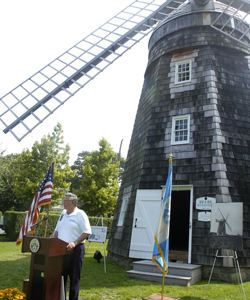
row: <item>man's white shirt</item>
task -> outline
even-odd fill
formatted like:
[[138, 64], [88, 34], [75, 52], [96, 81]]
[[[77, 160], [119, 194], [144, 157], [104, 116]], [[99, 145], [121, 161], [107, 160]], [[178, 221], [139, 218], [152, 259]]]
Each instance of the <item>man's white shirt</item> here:
[[82, 210], [76, 207], [72, 213], [68, 214], [67, 213], [64, 209], [58, 221], [55, 229], [58, 233], [58, 238], [68, 243], [72, 242], [78, 239], [83, 233], [90, 234], [92, 233], [91, 228], [87, 214]]

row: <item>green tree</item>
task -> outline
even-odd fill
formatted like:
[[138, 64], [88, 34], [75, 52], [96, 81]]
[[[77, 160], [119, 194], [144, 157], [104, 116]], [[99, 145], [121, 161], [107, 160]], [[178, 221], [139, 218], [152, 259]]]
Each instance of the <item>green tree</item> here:
[[15, 195], [13, 191], [13, 178], [15, 171], [15, 161], [18, 155], [12, 154], [4, 156], [2, 152], [0, 155], [0, 211], [4, 212], [4, 211], [16, 208], [19, 209], [21, 204], [18, 200]]
[[68, 145], [64, 146], [63, 132], [61, 124], [58, 123], [51, 134], [43, 137], [40, 142], [35, 142], [30, 150], [25, 150], [17, 156], [15, 163], [15, 172], [13, 180], [13, 191], [16, 197], [22, 205], [21, 209], [28, 209], [36, 189], [45, 175], [46, 171], [53, 161], [55, 165], [53, 184], [53, 199], [55, 203], [60, 199], [65, 191], [69, 189], [70, 185], [70, 182], [74, 175], [74, 173], [70, 167], [68, 162], [69, 158], [69, 151], [70, 149]]
[[74, 163], [72, 167], [71, 167], [74, 172], [75, 172], [75, 176], [74, 177], [71, 181], [71, 189], [74, 190], [79, 190], [80, 188], [80, 182], [82, 178], [82, 168], [85, 158], [91, 153], [87, 151], [83, 151], [79, 153], [77, 159]]
[[88, 153], [84, 152], [80, 153], [78, 159], [74, 165], [78, 167], [77, 174], [78, 183], [73, 190], [79, 197], [80, 201], [80, 205], [90, 216], [111, 216], [113, 213], [117, 199], [119, 188], [119, 178], [120, 164], [117, 153], [114, 152], [110, 144], [104, 138], [99, 141], [99, 150]]

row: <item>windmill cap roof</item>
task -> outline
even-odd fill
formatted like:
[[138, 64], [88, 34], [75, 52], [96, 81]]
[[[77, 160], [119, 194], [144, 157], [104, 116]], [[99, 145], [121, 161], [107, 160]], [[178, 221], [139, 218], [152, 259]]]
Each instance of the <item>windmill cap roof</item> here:
[[205, 5], [196, 5], [196, 3], [194, 0], [190, 0], [185, 2], [176, 9], [171, 13], [164, 19], [158, 25], [155, 30], [159, 27], [173, 19], [183, 15], [192, 13], [197, 12], [223, 12], [229, 15], [240, 18], [242, 17], [242, 14], [236, 9], [232, 7], [221, 2], [211, 1], [211, 0]]
[[[241, 28], [244, 32], [247, 26], [249, 26], [245, 20], [246, 13], [224, 4], [222, 2], [210, 1], [205, 5], [197, 5], [195, 0], [190, 0], [185, 2], [176, 9], [160, 22], [153, 32], [149, 41], [149, 50], [153, 47], [155, 43], [165, 36], [177, 31], [197, 26], [206, 26], [210, 25], [212, 21], [216, 21], [215, 25], [222, 26], [227, 22], [227, 27], [232, 27], [231, 22], [228, 22], [228, 18], [238, 19], [241, 26], [237, 30], [241, 31]], [[223, 13], [223, 18], [219, 18], [217, 21], [217, 16], [222, 15]], [[249, 38], [249, 34], [250, 33], [246, 34], [246, 38]]]

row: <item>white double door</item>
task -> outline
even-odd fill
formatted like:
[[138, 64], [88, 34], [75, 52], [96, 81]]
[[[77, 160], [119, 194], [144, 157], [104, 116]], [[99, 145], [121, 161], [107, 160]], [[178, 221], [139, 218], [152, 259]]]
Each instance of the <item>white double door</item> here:
[[[162, 193], [162, 189], [138, 189], [137, 191], [135, 209], [134, 214], [133, 225], [130, 248], [129, 255], [130, 258], [147, 259], [151, 259], [154, 243], [154, 235], [157, 229], [160, 212], [161, 199]], [[186, 251], [188, 251], [188, 262], [191, 263], [191, 244], [192, 222], [192, 187], [182, 187], [176, 186], [172, 189], [177, 191], [185, 189], [190, 191], [185, 197], [188, 199], [183, 199], [181, 200], [188, 201], [187, 205], [189, 206], [188, 212], [188, 216], [179, 216], [177, 221], [181, 222], [183, 221], [183, 217], [188, 218], [187, 222], [188, 222], [186, 233], [185, 233], [187, 241]], [[173, 200], [173, 191], [172, 194], [172, 200], [171, 211], [173, 208], [173, 204], [175, 206], [176, 198], [175, 196]], [[175, 226], [174, 222], [171, 222], [170, 231], [170, 237], [171, 235], [171, 226]], [[178, 233], [175, 229], [175, 234], [183, 235], [183, 232]]]

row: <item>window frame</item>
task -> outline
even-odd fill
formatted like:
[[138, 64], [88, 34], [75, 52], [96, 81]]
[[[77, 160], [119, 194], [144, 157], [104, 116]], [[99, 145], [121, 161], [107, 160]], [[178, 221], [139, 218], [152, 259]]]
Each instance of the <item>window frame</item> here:
[[129, 201], [129, 197], [128, 195], [124, 195], [122, 199], [122, 203], [120, 212], [118, 220], [117, 225], [118, 226], [120, 227], [124, 225], [124, 222], [127, 211]]
[[[190, 115], [189, 115], [185, 114], [187, 115], [182, 115], [174, 116], [172, 117], [172, 121], [171, 138], [171, 145], [177, 145], [186, 144], [190, 143]], [[187, 120], [187, 138], [186, 140], [178, 141], [174, 140], [176, 139], [176, 133], [175, 126], [177, 121], [179, 121], [180, 120]]]
[[[192, 78], [192, 60], [190, 59], [184, 59], [182, 60], [176, 61], [175, 64], [175, 84], [181, 84], [191, 82]], [[189, 78], [190, 79], [186, 80], [179, 81], [179, 76], [177, 76], [181, 73], [178, 70], [179, 65], [187, 64], [188, 62], [189, 64]]]

